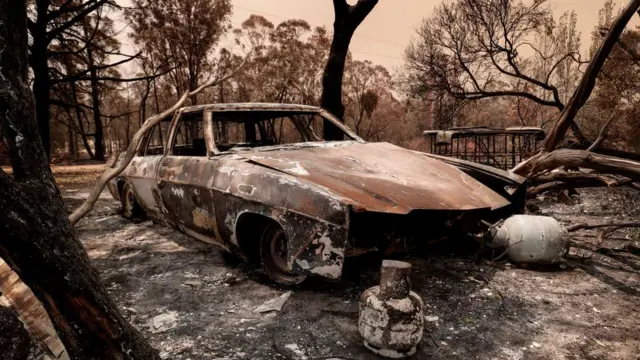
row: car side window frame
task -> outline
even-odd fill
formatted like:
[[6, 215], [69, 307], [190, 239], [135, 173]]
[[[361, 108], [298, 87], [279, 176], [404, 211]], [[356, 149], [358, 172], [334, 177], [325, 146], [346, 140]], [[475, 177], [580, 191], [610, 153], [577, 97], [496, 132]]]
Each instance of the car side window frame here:
[[221, 154], [220, 150], [216, 147], [213, 128], [213, 113], [214, 113], [212, 109], [205, 109], [203, 114], [204, 124], [204, 132], [207, 149], [208, 157], [210, 158], [215, 156]]
[[[205, 108], [194, 111], [189, 111], [190, 114], [194, 113], [201, 112], [203, 116], [203, 130], [205, 139], [206, 153], [203, 157], [211, 157], [213, 153], [212, 144], [211, 113], [212, 112]], [[185, 113], [185, 109], [179, 109], [175, 114], [171, 124], [170, 132], [165, 149], [165, 156], [177, 156], [174, 151], [175, 145], [175, 139], [177, 135], [177, 131], [183, 116]]]

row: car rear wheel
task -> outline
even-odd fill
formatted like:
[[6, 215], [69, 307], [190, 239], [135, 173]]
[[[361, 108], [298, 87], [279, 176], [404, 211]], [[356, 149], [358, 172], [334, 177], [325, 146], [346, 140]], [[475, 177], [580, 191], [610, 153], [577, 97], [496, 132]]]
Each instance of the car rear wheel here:
[[294, 285], [299, 284], [305, 280], [306, 276], [292, 273], [288, 268], [288, 244], [286, 235], [283, 229], [276, 223], [271, 223], [266, 228], [262, 236], [260, 243], [260, 255], [263, 268], [268, 276], [275, 282], [285, 285]]
[[122, 213], [124, 218], [131, 220], [139, 219], [143, 217], [144, 213], [141, 208], [136, 199], [131, 184], [126, 181], [122, 189], [121, 199], [122, 207]]

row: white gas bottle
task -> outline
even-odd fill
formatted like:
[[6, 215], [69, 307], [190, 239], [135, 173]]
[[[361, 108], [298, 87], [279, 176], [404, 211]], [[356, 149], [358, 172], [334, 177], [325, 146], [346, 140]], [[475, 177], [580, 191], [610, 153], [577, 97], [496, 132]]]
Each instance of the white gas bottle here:
[[513, 261], [519, 263], [555, 263], [561, 260], [566, 251], [567, 247], [566, 229], [554, 218], [543, 216], [521, 215], [515, 215], [506, 220], [494, 230], [493, 240], [491, 244], [492, 247], [503, 247], [507, 248], [507, 256]]

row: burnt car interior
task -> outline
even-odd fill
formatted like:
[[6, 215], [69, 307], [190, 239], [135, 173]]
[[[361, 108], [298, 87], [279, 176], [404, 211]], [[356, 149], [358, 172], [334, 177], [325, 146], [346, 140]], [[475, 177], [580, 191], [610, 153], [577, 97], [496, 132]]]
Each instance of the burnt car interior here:
[[[323, 118], [316, 112], [269, 111], [247, 112], [237, 112], [224, 112], [214, 113], [212, 121], [215, 145], [220, 152], [234, 151], [259, 147], [325, 141], [323, 137]], [[202, 110], [197, 112], [183, 113], [179, 117], [170, 153], [175, 156], [190, 156], [203, 157], [207, 156], [206, 142], [204, 132], [204, 119]], [[171, 129], [172, 117], [168, 116], [162, 120], [160, 124], [152, 129], [141, 154], [145, 156], [162, 155]]]
[[182, 114], [178, 122], [171, 150], [173, 156], [192, 156], [203, 157], [207, 156], [207, 151], [204, 130], [203, 112], [195, 112], [193, 113], [186, 113]]
[[263, 112], [232, 112], [214, 113], [213, 121], [215, 145], [222, 152], [267, 146], [323, 141], [322, 132], [322, 118], [316, 113], [265, 111]]
[[158, 126], [154, 126], [151, 130], [147, 143], [142, 149], [146, 149], [142, 155], [147, 156], [159, 155], [163, 155], [169, 134], [171, 126], [172, 117], [170, 116], [161, 120], [160, 124]]

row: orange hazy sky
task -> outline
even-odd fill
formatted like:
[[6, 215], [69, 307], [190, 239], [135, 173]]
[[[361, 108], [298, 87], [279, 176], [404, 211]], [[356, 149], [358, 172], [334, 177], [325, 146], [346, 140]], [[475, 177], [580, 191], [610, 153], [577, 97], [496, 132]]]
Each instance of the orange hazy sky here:
[[[367, 59], [392, 69], [401, 66], [403, 53], [416, 29], [441, 1], [451, 0], [379, 0], [378, 4], [361, 26], [357, 30], [351, 45], [351, 50], [355, 58], [360, 60]], [[252, 14], [260, 14], [276, 24], [286, 19], [297, 18], [306, 20], [313, 26], [326, 26], [330, 31], [333, 21], [333, 2], [329, 0], [231, 0], [234, 6], [232, 21], [234, 27], [238, 27]], [[583, 51], [587, 51], [590, 44], [590, 33], [593, 27], [598, 21], [598, 11], [607, 0], [548, 0], [557, 17], [566, 11], [575, 10], [578, 16], [578, 27], [582, 34]], [[125, 31], [121, 36], [124, 52], [135, 53]], [[232, 39], [222, 40], [221, 46], [234, 47]], [[120, 5], [130, 6], [130, 0], [119, 0]], [[635, 16], [631, 24], [635, 25], [640, 23], [640, 17]], [[127, 26], [121, 21], [116, 21], [122, 28]], [[617, 2], [619, 8], [623, 4], [621, 0]], [[354, 3], [358, 0], [346, 0], [350, 3]]]
[[[378, 5], [358, 29], [352, 43], [351, 50], [357, 59], [368, 59], [372, 61], [392, 68], [401, 64], [403, 51], [423, 19], [431, 13], [440, 0], [379, 0]], [[233, 0], [234, 10], [233, 25], [238, 26], [252, 13], [260, 14], [276, 24], [285, 19], [294, 18], [301, 18], [313, 25], [323, 25], [330, 29], [333, 21], [333, 4], [331, 0]], [[583, 37], [583, 47], [589, 48], [591, 28], [598, 22], [598, 11], [603, 5], [606, 0], [550, 0], [550, 4], [558, 16], [566, 11], [575, 10], [578, 16], [578, 25]], [[352, 4], [357, 0], [347, 0]], [[619, 0], [618, 5], [622, 4]]]

